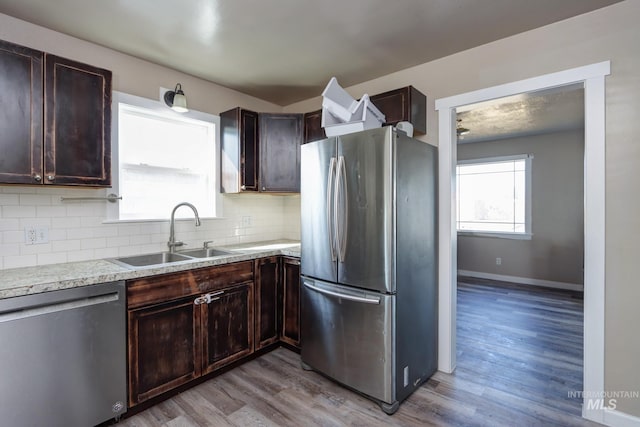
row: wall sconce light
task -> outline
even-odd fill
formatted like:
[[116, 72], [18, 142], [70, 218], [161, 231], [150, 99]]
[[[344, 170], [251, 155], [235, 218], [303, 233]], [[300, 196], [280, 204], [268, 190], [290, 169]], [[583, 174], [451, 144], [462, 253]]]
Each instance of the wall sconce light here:
[[164, 96], [164, 100], [167, 105], [172, 109], [177, 112], [182, 113], [188, 112], [187, 106], [187, 102], [186, 97], [179, 82], [173, 91], [169, 91], [165, 92]]

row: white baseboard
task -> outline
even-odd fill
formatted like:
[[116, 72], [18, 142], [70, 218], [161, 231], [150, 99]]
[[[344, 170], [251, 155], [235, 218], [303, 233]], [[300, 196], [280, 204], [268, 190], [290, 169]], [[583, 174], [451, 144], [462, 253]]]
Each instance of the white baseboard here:
[[514, 283], [528, 285], [576, 291], [583, 291], [585, 287], [581, 284], [577, 284], [530, 278], [515, 276], [501, 275], [488, 273], [463, 270], [458, 270], [457, 272], [459, 276], [466, 276]]
[[640, 417], [633, 416], [616, 410], [604, 410], [604, 419], [603, 421], [605, 425], [613, 427], [640, 427]]

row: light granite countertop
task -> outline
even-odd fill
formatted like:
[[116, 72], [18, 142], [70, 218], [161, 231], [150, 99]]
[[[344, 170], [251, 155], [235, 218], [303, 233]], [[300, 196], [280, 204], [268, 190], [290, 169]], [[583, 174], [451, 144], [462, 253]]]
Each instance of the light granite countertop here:
[[101, 283], [131, 279], [212, 266], [219, 265], [265, 257], [281, 255], [296, 257], [300, 257], [300, 245], [299, 241], [283, 240], [278, 240], [219, 247], [231, 252], [232, 254], [211, 258], [187, 260], [160, 266], [144, 267], [127, 267], [119, 265], [106, 259], [20, 268], [0, 270], [0, 299], [84, 286]]

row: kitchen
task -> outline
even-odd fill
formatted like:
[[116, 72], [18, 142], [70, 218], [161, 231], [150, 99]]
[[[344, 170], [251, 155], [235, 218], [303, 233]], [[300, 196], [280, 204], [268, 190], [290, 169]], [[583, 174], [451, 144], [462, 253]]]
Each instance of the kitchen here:
[[[607, 176], [608, 184], [615, 185], [608, 194], [607, 250], [625, 249], [621, 258], [607, 258], [607, 305], [607, 312], [606, 384], [611, 390], [637, 388], [638, 381], [633, 362], [636, 349], [629, 349], [630, 326], [637, 317], [634, 307], [624, 303], [634, 300], [635, 288], [624, 285], [632, 279], [633, 259], [638, 247], [626, 237], [635, 231], [635, 225], [625, 211], [637, 209], [637, 202], [622, 193], [633, 192], [633, 182], [637, 182], [637, 173], [629, 160], [634, 158], [634, 147], [627, 143], [637, 126], [630, 115], [638, 103], [631, 96], [630, 70], [622, 64], [637, 64], [638, 59], [630, 41], [637, 37], [631, 17], [637, 16], [637, 6], [628, 1], [592, 13], [500, 41], [415, 68], [349, 87], [349, 91], [355, 95], [380, 93], [412, 84], [427, 95], [427, 135], [420, 139], [437, 144], [437, 118], [433, 103], [436, 98], [608, 59], [612, 60], [614, 71], [607, 81], [608, 95], [607, 152], [607, 169], [617, 173]], [[27, 187], [2, 186], [2, 268], [6, 270], [45, 264], [71, 262], [151, 252], [164, 249], [169, 232], [168, 222], [144, 224], [104, 224], [104, 205], [89, 202], [61, 205], [60, 197], [107, 195], [105, 190], [66, 189], [59, 187], [43, 190]], [[111, 70], [114, 74], [114, 90], [153, 99], [158, 99], [158, 88], [182, 84], [192, 109], [218, 114], [238, 105], [251, 110], [301, 113], [317, 110], [321, 104], [317, 98], [290, 104], [285, 107], [210, 83], [203, 80], [35, 25], [2, 15], [0, 38], [6, 40]], [[200, 247], [205, 240], [214, 240], [214, 245], [221, 246], [267, 240], [299, 238], [299, 195], [252, 195], [247, 198], [240, 196], [224, 196], [224, 212], [227, 219], [204, 222], [203, 226], [194, 229], [192, 221], [178, 221], [177, 236], [193, 248]], [[26, 225], [48, 225], [50, 244], [23, 246]], [[618, 406], [622, 412], [638, 415], [637, 403], [631, 400]], [[484, 74], [471, 76], [465, 71], [471, 58]], [[531, 43], [543, 43], [544, 47], [523, 56], [520, 51]], [[590, 34], [589, 28], [598, 28], [604, 36], [599, 39]], [[569, 58], [563, 53], [566, 48], [576, 48], [575, 57]], [[58, 233], [60, 229], [65, 230], [64, 240]], [[308, 97], [320, 95], [321, 88]], [[630, 22], [626, 26], [613, 23]]]

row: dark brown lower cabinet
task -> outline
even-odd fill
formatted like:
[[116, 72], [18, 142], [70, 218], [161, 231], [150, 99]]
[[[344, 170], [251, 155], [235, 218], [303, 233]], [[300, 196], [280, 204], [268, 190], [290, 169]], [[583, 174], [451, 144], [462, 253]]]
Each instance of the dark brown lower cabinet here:
[[162, 275], [129, 281], [127, 285], [128, 320], [129, 394], [129, 407], [168, 391], [248, 355], [253, 352], [254, 323], [253, 262], [248, 261], [215, 267]]
[[300, 262], [297, 258], [275, 256], [249, 261], [131, 280], [127, 283], [129, 383], [129, 408], [248, 356], [258, 349], [282, 341], [299, 348], [300, 335]]
[[282, 257], [282, 287], [283, 315], [281, 340], [289, 344], [299, 348], [300, 344], [300, 261], [298, 258]]
[[198, 346], [200, 331], [200, 309], [193, 304], [193, 298], [187, 298], [169, 303], [128, 311], [129, 331], [129, 407], [197, 378], [201, 373], [201, 368], [197, 362]]
[[269, 257], [255, 260], [255, 305], [256, 321], [255, 330], [256, 350], [277, 342], [279, 338], [280, 311], [279, 278], [280, 257]]
[[253, 353], [253, 283], [246, 283], [212, 293], [211, 302], [201, 305], [204, 315], [202, 319], [203, 331], [203, 374], [208, 374], [218, 368]]

